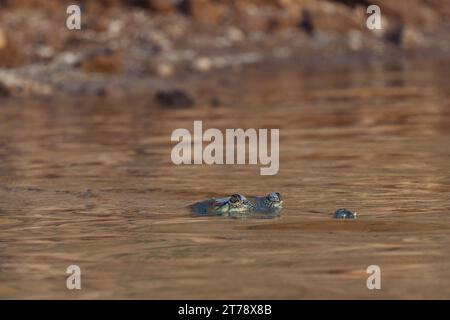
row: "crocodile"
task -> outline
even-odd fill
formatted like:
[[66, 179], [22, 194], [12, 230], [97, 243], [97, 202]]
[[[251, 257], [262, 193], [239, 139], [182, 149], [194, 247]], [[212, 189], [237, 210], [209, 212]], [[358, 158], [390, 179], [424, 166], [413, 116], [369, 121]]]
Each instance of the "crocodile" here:
[[266, 218], [278, 216], [282, 208], [283, 201], [279, 192], [272, 192], [267, 195], [262, 197], [254, 196], [246, 197], [241, 194], [237, 193], [227, 197], [215, 199], [210, 199], [195, 203], [191, 207], [194, 215], [201, 216], [209, 215], [212, 216], [221, 216], [234, 218], [251, 216], [254, 217]]

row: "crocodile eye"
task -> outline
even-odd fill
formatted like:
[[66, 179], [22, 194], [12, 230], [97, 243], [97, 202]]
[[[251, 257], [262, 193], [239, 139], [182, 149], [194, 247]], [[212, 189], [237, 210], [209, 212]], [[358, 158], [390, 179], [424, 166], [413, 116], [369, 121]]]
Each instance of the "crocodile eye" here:
[[270, 201], [274, 202], [278, 202], [281, 201], [281, 197], [280, 193], [276, 192], [273, 192], [269, 193], [267, 197]]

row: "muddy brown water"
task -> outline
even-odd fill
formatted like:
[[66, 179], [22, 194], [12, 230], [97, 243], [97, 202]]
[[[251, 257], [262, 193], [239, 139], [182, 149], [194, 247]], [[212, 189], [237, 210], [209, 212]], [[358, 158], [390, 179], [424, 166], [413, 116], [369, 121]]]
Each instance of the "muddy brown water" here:
[[[189, 88], [198, 98], [197, 107], [180, 110], [164, 110], [154, 105], [148, 96], [133, 95], [125, 99], [91, 98], [72, 100], [1, 100], [0, 110], [0, 298], [140, 298], [147, 299], [178, 298], [293, 298], [450, 298], [450, 85], [448, 64], [439, 66], [311, 71], [287, 69], [264, 71], [261, 67], [212, 77]], [[274, 176], [260, 176], [258, 166], [174, 166], [170, 160], [170, 134], [176, 127], [192, 130], [193, 120], [203, 120], [204, 128], [280, 128], [280, 172]], [[235, 193], [262, 195], [276, 190], [285, 197], [282, 217], [273, 220], [229, 219], [218, 217], [192, 217], [186, 207], [195, 201]], [[66, 290], [66, 267], [72, 264], [80, 265], [82, 275], [82, 290]], [[366, 268], [374, 263], [382, 268], [382, 290], [366, 289]], [[331, 213], [341, 206], [357, 211], [360, 219], [354, 221], [334, 221]], [[220, 100], [220, 105], [208, 103], [212, 98]]]

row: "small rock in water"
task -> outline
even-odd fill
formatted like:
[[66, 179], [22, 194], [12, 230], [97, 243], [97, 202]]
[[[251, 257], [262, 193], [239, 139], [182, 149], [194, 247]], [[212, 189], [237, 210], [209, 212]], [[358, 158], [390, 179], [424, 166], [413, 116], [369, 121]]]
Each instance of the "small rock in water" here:
[[194, 99], [184, 91], [180, 90], [171, 90], [169, 91], [158, 91], [155, 96], [156, 101], [158, 102], [161, 107], [170, 108], [170, 109], [187, 108], [194, 106]]
[[0, 49], [4, 48], [5, 46], [6, 48], [7, 42], [6, 36], [5, 34], [2, 30], [1, 28], [0, 30]]
[[342, 209], [338, 209], [334, 214], [334, 218], [337, 219], [355, 219], [357, 215], [356, 211], [355, 213], [354, 213], [349, 210], [348, 210], [344, 208], [340, 208]]
[[204, 72], [208, 71], [211, 69], [212, 65], [211, 59], [210, 59], [207, 57], [201, 57], [194, 61], [194, 68], [199, 71]]

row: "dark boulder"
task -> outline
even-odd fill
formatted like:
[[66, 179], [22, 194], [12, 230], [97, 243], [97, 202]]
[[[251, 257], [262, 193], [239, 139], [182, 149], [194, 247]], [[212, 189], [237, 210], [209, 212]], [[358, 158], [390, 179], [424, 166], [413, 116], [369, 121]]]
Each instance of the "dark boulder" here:
[[180, 109], [194, 107], [195, 103], [194, 99], [186, 92], [182, 90], [170, 90], [166, 91], [158, 91], [155, 95], [155, 100], [161, 107], [171, 109]]

